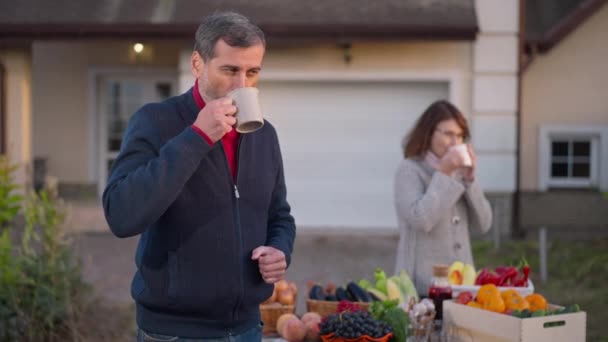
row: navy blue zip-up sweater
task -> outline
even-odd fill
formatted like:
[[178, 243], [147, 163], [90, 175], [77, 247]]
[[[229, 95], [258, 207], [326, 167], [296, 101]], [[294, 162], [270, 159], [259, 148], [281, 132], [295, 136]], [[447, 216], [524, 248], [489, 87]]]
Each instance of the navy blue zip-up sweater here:
[[144, 331], [190, 338], [217, 337], [239, 334], [260, 324], [259, 304], [272, 294], [273, 287], [262, 280], [257, 261], [250, 260], [253, 249], [263, 245], [272, 246], [284, 252], [289, 263], [295, 237], [295, 224], [287, 201], [281, 154], [275, 129], [268, 122], [258, 131], [240, 136], [237, 155], [238, 169], [235, 182], [232, 178], [221, 142], [211, 146], [191, 127], [199, 111], [194, 101], [191, 91], [163, 102], [144, 106], [133, 115], [126, 131], [119, 155], [113, 164], [108, 184], [103, 195], [104, 212], [112, 232], [120, 238], [141, 234], [135, 258], [138, 269], [132, 283], [131, 293], [137, 304], [137, 323]]

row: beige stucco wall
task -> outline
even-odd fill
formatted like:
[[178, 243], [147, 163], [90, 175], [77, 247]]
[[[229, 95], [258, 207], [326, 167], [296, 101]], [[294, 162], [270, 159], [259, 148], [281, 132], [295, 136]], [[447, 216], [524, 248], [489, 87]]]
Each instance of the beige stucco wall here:
[[542, 124], [563, 124], [585, 125], [608, 124], [608, 45], [607, 41], [608, 25], [608, 5], [605, 5], [585, 22], [545, 55], [537, 56], [525, 73], [522, 80], [522, 135], [521, 186], [523, 190], [533, 191], [539, 189], [538, 168], [538, 139], [539, 129]]
[[31, 125], [32, 118], [31, 99], [32, 94], [31, 71], [31, 59], [29, 51], [17, 50], [0, 50], [0, 63], [2, 63], [5, 69], [6, 103], [5, 105], [6, 111], [7, 154], [11, 162], [21, 166], [15, 175], [15, 180], [22, 184], [31, 184], [30, 173], [31, 167], [30, 163], [32, 152], [32, 147], [31, 140], [32, 136]]
[[90, 135], [89, 123], [91, 116], [89, 112], [89, 102], [95, 100], [91, 98], [89, 83], [89, 72], [94, 68], [118, 68], [131, 67], [135, 69], [139, 67], [165, 67], [177, 69], [178, 58], [183, 44], [176, 42], [143, 42], [147, 45], [142, 54], [136, 58], [132, 48], [133, 41], [107, 41], [77, 42], [35, 42], [32, 49], [33, 71], [33, 153], [35, 157], [48, 157], [48, 173], [58, 177], [61, 182], [72, 183], [85, 183], [94, 182], [89, 161]]
[[[131, 47], [132, 42], [108, 42], [36, 42], [33, 46], [33, 150], [34, 156], [48, 156], [48, 172], [58, 177], [61, 182], [72, 183], [87, 183], [94, 182], [89, 161], [89, 103], [90, 99], [89, 76], [90, 68], [136, 66]], [[470, 79], [472, 44], [468, 42], [412, 42], [408, 43], [366, 43], [354, 44], [350, 53], [352, 57], [350, 64], [344, 62], [342, 49], [334, 45], [312, 46], [294, 48], [280, 47], [270, 47], [265, 58], [264, 72], [289, 71], [293, 72], [312, 71], [376, 72], [389, 73], [394, 72], [418, 74], [456, 74], [459, 82], [456, 86], [459, 94], [457, 102], [466, 113], [470, 111], [471, 92]], [[159, 42], [145, 45], [148, 55], [140, 59], [139, 64], [175, 68], [177, 76], [179, 54], [188, 52], [188, 42]], [[182, 66], [180, 82], [190, 85], [188, 64]]]
[[351, 54], [352, 58], [350, 64], [344, 63], [344, 49], [332, 44], [310, 47], [271, 47], [267, 53], [264, 66], [273, 69], [292, 69], [304, 71], [313, 70], [325, 70], [329, 71], [342, 70], [353, 70], [407, 71], [446, 70], [450, 69], [465, 70], [470, 70], [471, 64], [471, 43], [461, 42], [396, 42], [394, 43], [356, 43], [352, 45]]
[[451, 91], [458, 92], [455, 102], [466, 114], [470, 113], [471, 99], [471, 86], [470, 73], [472, 66], [472, 42], [412, 42], [374, 43], [354, 43], [349, 52], [351, 58], [350, 63], [345, 63], [343, 49], [335, 45], [326, 45], [314, 47], [270, 48], [266, 55], [262, 80], [265, 73], [278, 72], [315, 72], [319, 73], [328, 72], [344, 74], [371, 73], [387, 74], [388, 73], [418, 75], [447, 75], [452, 74], [458, 82]]

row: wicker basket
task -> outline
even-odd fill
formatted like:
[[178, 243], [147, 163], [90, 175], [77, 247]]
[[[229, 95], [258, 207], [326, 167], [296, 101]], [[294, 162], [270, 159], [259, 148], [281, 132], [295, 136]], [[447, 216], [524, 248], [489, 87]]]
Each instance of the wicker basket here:
[[284, 314], [289, 313], [295, 314], [295, 305], [279, 305], [274, 304], [264, 304], [260, 305], [261, 318], [264, 324], [263, 331], [263, 335], [277, 335], [278, 333], [276, 328], [279, 317]]
[[[323, 318], [335, 313], [337, 313], [337, 310], [339, 303], [338, 301], [323, 301], [317, 300], [307, 299], [307, 312], [315, 312], [319, 314]], [[356, 304], [367, 310], [371, 303], [361, 302], [353, 302]]]

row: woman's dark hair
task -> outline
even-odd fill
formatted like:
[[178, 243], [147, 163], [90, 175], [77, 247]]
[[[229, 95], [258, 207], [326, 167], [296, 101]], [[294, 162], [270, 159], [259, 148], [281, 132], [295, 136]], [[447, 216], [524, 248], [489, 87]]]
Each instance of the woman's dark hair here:
[[469, 128], [466, 120], [458, 108], [446, 100], [440, 100], [431, 104], [423, 113], [416, 123], [414, 127], [403, 140], [403, 152], [405, 158], [409, 158], [422, 157], [430, 148], [433, 134], [436, 129], [438, 124], [443, 121], [453, 119], [460, 127], [463, 131], [463, 137], [465, 141], [469, 140], [470, 136]]

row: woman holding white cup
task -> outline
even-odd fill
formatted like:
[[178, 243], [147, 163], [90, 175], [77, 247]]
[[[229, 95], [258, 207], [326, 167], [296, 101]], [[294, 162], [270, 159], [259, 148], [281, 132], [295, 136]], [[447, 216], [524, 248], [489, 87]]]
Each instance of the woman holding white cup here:
[[432, 104], [427, 108], [403, 142], [404, 159], [400, 163], [395, 176], [394, 196], [400, 234], [395, 271], [405, 270], [410, 274], [420, 295], [427, 295], [434, 264], [452, 264], [455, 260], [473, 265], [473, 260], [470, 243], [469, 230], [475, 230], [484, 233], [490, 229], [492, 218], [491, 208], [475, 178], [476, 166], [475, 153], [468, 142], [470, 135], [467, 121], [459, 110], [449, 102], [441, 100]]

